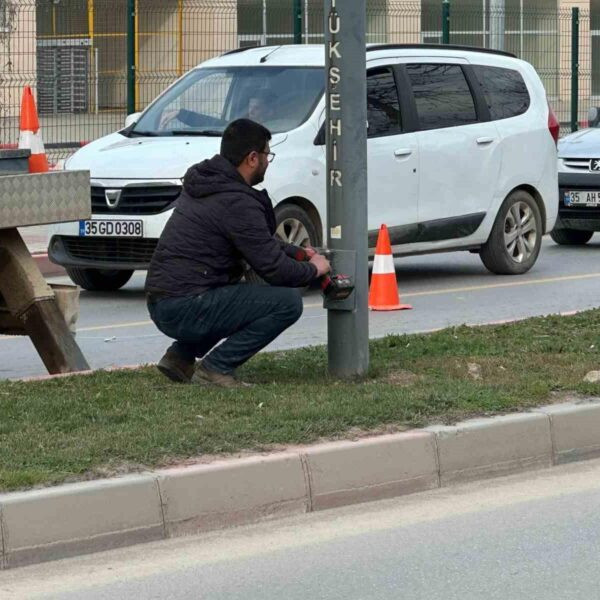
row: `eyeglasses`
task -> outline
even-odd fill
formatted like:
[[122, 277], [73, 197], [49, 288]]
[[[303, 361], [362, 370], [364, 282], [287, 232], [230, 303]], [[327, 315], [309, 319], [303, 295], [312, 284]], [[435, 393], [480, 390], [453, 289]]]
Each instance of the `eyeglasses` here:
[[266, 152], [262, 151], [257, 153], [262, 154], [263, 154], [267, 156], [267, 159], [269, 163], [272, 163], [274, 160], [276, 156], [276, 154], [271, 152]]

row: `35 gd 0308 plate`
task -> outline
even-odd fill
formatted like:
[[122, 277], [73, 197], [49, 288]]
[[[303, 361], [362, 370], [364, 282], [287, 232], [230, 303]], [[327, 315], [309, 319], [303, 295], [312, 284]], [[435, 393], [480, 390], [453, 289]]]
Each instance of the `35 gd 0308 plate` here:
[[595, 207], [600, 206], [600, 190], [578, 190], [576, 191], [565, 191], [563, 196], [565, 206], [588, 206]]
[[79, 237], [131, 237], [133, 238], [143, 237], [143, 220], [86, 220], [79, 222]]

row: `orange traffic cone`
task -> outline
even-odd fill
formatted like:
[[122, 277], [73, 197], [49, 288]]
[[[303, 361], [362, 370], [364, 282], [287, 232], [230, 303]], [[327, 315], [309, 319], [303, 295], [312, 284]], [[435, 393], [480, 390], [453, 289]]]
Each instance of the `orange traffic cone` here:
[[28, 149], [32, 152], [29, 161], [29, 173], [41, 173], [50, 171], [41, 134], [35, 101], [30, 87], [26, 85], [23, 91], [20, 119], [20, 130], [19, 143], [18, 147], [21, 149]]
[[389, 235], [386, 225], [382, 225], [379, 234], [376, 249], [369, 295], [369, 307], [371, 310], [386, 311], [412, 309], [412, 306], [400, 303], [396, 277]]

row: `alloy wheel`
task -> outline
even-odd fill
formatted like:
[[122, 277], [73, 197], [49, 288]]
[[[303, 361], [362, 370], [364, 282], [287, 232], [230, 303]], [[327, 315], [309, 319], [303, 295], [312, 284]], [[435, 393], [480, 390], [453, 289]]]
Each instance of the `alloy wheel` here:
[[528, 204], [519, 200], [511, 206], [505, 218], [504, 231], [504, 238], [506, 250], [508, 254], [515, 263], [524, 263], [535, 251], [538, 233], [534, 212]]
[[276, 235], [285, 242], [298, 246], [306, 246], [310, 245], [310, 237], [306, 228], [299, 219], [289, 218], [282, 221], [279, 225], [276, 231]]

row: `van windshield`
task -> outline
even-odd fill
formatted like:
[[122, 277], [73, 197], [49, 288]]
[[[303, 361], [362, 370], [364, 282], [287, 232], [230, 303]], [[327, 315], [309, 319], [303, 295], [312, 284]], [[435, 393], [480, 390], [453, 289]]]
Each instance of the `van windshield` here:
[[282, 133], [297, 128], [310, 116], [324, 92], [324, 74], [322, 68], [272, 67], [234, 67], [230, 68], [202, 68], [193, 70], [154, 102], [130, 131], [129, 135], [169, 136], [174, 135], [220, 135], [231, 121], [240, 118], [248, 118], [263, 124], [273, 133]]

